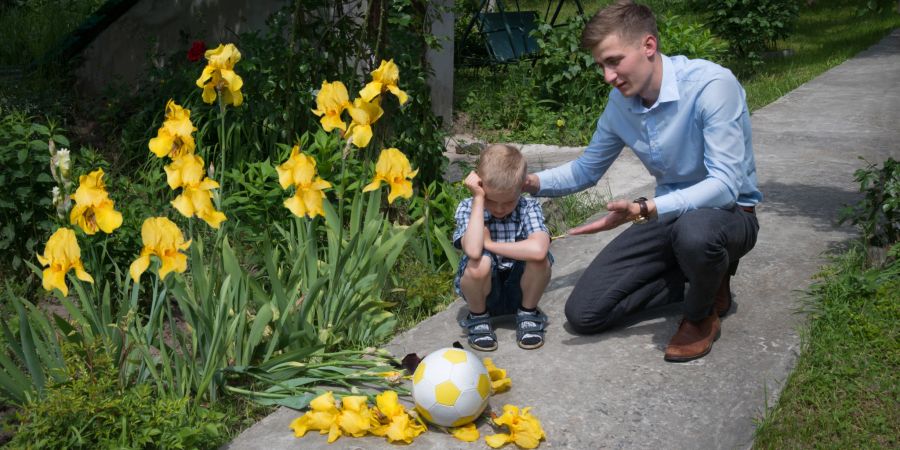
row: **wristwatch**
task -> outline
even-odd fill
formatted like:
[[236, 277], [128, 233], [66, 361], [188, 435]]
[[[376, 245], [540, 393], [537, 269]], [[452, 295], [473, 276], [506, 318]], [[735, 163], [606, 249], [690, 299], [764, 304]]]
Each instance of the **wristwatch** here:
[[640, 197], [632, 201], [640, 205], [640, 212], [638, 216], [631, 221], [635, 224], [643, 224], [648, 222], [649, 218], [649, 214], [647, 204], [647, 198], [643, 197]]

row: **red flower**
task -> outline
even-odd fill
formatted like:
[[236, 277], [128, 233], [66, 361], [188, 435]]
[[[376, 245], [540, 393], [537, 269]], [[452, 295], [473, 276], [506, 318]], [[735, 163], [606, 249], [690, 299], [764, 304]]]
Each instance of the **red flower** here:
[[201, 40], [195, 40], [187, 53], [187, 57], [189, 61], [194, 62], [198, 61], [204, 56], [206, 49], [205, 43]]

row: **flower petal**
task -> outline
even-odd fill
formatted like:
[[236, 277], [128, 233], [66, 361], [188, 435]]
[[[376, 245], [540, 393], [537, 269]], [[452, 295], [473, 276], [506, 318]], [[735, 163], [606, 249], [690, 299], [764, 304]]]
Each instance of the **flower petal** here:
[[469, 424], [459, 427], [452, 428], [450, 431], [453, 436], [458, 439], [465, 442], [473, 442], [478, 440], [480, 436], [479, 432], [477, 428], [474, 423], [469, 423]]
[[487, 445], [493, 448], [497, 448], [501, 447], [507, 443], [512, 442], [511, 436], [509, 434], [502, 433], [498, 434], [492, 435], [485, 437], [485, 441]]
[[149, 255], [141, 255], [130, 265], [129, 272], [131, 277], [134, 282], [138, 282], [140, 277], [142, 273], [146, 271], [150, 263], [150, 259]]

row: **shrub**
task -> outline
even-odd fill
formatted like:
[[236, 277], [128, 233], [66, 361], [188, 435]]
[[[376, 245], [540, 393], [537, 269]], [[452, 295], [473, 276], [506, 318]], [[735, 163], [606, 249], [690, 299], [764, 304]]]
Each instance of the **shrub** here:
[[854, 179], [860, 184], [860, 192], [864, 193], [864, 198], [855, 205], [845, 207], [841, 213], [841, 223], [848, 221], [860, 228], [864, 239], [870, 246], [885, 247], [900, 242], [900, 163], [892, 158], [888, 158], [880, 169], [876, 164], [870, 164], [865, 168], [857, 170], [854, 175]]
[[795, 0], [711, 0], [695, 2], [707, 14], [709, 26], [716, 35], [729, 41], [734, 57], [755, 60], [760, 57], [760, 52], [774, 47], [777, 40], [787, 37], [792, 31], [799, 15], [799, 3]]
[[704, 59], [718, 63], [722, 61], [727, 52], [728, 43], [714, 36], [710, 30], [701, 24], [689, 22], [676, 15], [670, 16], [658, 16], [658, 25], [660, 37], [660, 51], [667, 55], [681, 55], [694, 59]]
[[4, 217], [0, 229], [0, 250], [12, 254], [9, 263], [12, 270], [22, 269], [22, 256], [35, 254], [37, 243], [47, 236], [53, 226], [52, 190], [55, 184], [50, 173], [50, 156], [48, 144], [51, 140], [60, 146], [68, 146], [69, 142], [62, 130], [51, 121], [45, 124], [16, 111], [0, 111], [0, 186], [4, 194], [0, 201], [0, 217]]
[[226, 439], [226, 414], [200, 407], [192, 407], [189, 398], [158, 397], [149, 383], [123, 388], [119, 384], [119, 372], [109, 356], [95, 348], [65, 345], [63, 350], [67, 360], [67, 382], [48, 386], [45, 397], [26, 404], [21, 413], [21, 424], [9, 447], [14, 448], [203, 448], [214, 447]]

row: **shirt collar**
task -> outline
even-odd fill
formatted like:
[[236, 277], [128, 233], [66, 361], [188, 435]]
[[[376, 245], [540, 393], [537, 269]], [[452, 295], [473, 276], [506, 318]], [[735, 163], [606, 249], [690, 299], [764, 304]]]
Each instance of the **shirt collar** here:
[[636, 95], [633, 98], [633, 102], [632, 111], [646, 112], [655, 108], [662, 103], [677, 101], [680, 97], [678, 87], [675, 68], [673, 63], [670, 58], [661, 53], [658, 53], [662, 61], [663, 71], [659, 96], [656, 102], [647, 109], [642, 105], [640, 96]]

